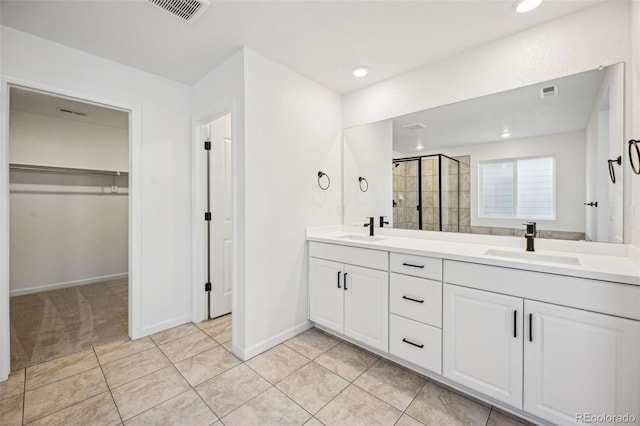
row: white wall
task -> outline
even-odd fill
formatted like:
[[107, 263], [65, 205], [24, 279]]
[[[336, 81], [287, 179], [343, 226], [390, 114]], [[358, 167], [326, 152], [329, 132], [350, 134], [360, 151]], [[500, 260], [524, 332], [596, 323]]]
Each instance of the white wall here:
[[207, 75], [193, 86], [191, 92], [191, 110], [193, 118], [192, 159], [192, 182], [193, 192], [192, 217], [193, 289], [193, 322], [202, 321], [206, 317], [204, 293], [201, 289], [205, 280], [205, 225], [202, 219], [205, 208], [206, 157], [202, 148], [204, 138], [200, 131], [201, 127], [221, 115], [231, 113], [232, 163], [232, 173], [233, 191], [232, 200], [234, 219], [233, 242], [232, 288], [232, 310], [233, 314], [232, 337], [233, 352], [240, 356], [244, 355], [246, 344], [245, 325], [246, 300], [245, 291], [245, 118], [244, 66], [244, 49], [241, 49]]
[[[305, 232], [306, 226], [340, 224], [341, 220], [337, 210], [342, 198], [341, 181], [341, 96], [290, 70], [247, 49], [245, 55], [245, 90], [246, 128], [245, 140], [246, 262], [245, 294], [246, 302], [246, 356], [251, 357], [308, 327], [307, 288], [307, 259]], [[317, 186], [317, 173], [320, 169], [331, 177], [332, 185], [326, 192]]]
[[[345, 129], [343, 136], [344, 176], [344, 224], [364, 225], [367, 216], [374, 216], [376, 227], [379, 223], [379, 216], [386, 216], [390, 227], [393, 221], [392, 194], [392, 167], [393, 124], [391, 119], [348, 129]], [[359, 176], [366, 177], [369, 189], [365, 192], [361, 191], [358, 180]]]
[[[381, 120], [425, 109], [512, 89], [577, 73], [620, 62], [629, 63], [631, 56], [631, 34], [630, 3], [613, 1], [603, 3], [449, 58], [442, 61], [351, 93], [343, 96], [343, 124], [345, 128]], [[630, 79], [627, 72], [625, 87], [626, 95], [625, 123], [631, 123]], [[628, 226], [625, 230], [625, 242], [631, 239], [631, 230]], [[631, 199], [631, 186], [625, 188], [625, 199]], [[624, 137], [630, 133], [628, 125]]]
[[[127, 186], [127, 177], [121, 177], [116, 183], [109, 176], [79, 176], [16, 172], [11, 172], [10, 202], [10, 294], [15, 295], [107, 280], [126, 275], [128, 270], [128, 198], [125, 191], [120, 193], [88, 194], [90, 190], [109, 188], [115, 183], [125, 190]], [[10, 162], [14, 163], [111, 170], [128, 171], [128, 130], [10, 109]]]
[[[190, 125], [189, 116], [189, 87], [184, 85], [9, 28], [1, 27], [1, 57], [3, 78], [81, 98], [88, 97], [106, 104], [132, 108], [131, 173], [131, 262], [130, 268], [131, 290], [130, 295], [133, 315], [130, 332], [136, 338], [189, 321], [191, 317], [191, 166], [189, 144]], [[7, 283], [0, 283], [0, 298], [6, 299], [8, 291]], [[0, 376], [6, 369], [7, 358], [3, 357], [0, 367]], [[0, 177], [0, 188], [5, 188], [7, 175]], [[8, 336], [2, 336], [2, 346], [8, 341]], [[7, 160], [3, 149], [2, 164]]]
[[584, 198], [586, 193], [585, 178], [585, 132], [582, 131], [531, 138], [460, 146], [442, 149], [424, 151], [403, 155], [404, 158], [418, 155], [443, 154], [453, 157], [470, 155], [470, 214], [471, 226], [522, 228], [523, 219], [505, 219], [483, 218], [478, 216], [478, 163], [491, 160], [554, 155], [556, 159], [556, 221], [536, 220], [538, 229], [575, 232], [585, 232]]

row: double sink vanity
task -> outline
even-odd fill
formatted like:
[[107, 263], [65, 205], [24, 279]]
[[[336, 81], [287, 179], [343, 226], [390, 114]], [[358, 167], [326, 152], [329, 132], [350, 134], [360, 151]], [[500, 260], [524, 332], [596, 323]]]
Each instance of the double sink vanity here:
[[381, 229], [374, 237], [366, 235], [360, 227], [340, 226], [332, 228], [308, 228], [307, 233], [309, 264], [309, 317], [318, 327], [441, 382], [538, 423], [575, 424], [590, 415], [610, 424], [623, 424], [640, 417], [640, 267], [638, 252], [631, 246], [569, 241], [539, 240], [535, 252], [525, 252], [523, 238]]

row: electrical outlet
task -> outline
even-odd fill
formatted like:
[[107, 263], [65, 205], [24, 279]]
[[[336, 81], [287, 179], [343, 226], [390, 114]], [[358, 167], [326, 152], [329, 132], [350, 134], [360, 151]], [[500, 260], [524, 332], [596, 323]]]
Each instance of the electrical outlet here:
[[117, 193], [118, 191], [118, 187], [116, 186], [112, 186], [111, 188], [111, 192], [113, 193]]

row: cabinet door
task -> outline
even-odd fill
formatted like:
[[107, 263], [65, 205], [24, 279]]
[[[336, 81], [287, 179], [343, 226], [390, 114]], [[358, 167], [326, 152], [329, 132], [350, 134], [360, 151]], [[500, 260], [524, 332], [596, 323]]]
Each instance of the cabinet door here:
[[522, 327], [523, 299], [446, 284], [444, 288], [443, 325], [443, 375], [461, 384], [518, 408], [522, 408], [522, 380], [523, 344]]
[[388, 272], [353, 266], [346, 264], [345, 269], [344, 293], [345, 299], [345, 324], [344, 334], [377, 349], [388, 351]]
[[[525, 342], [525, 367], [524, 410], [557, 424], [589, 423], [586, 419], [577, 417], [585, 413], [596, 415], [632, 415], [640, 419], [640, 322], [527, 300], [525, 306], [526, 337]], [[529, 321], [531, 317], [532, 323], [529, 335]]]
[[344, 318], [344, 297], [342, 283], [343, 263], [334, 262], [315, 258], [310, 258], [309, 265], [309, 298], [310, 320], [341, 333], [343, 332]]

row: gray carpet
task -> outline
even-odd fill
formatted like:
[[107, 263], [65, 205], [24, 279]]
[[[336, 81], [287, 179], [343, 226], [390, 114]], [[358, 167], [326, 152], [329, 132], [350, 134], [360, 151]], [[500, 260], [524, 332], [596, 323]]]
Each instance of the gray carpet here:
[[98, 345], [123, 338], [128, 337], [128, 278], [87, 285], [12, 297], [10, 301], [11, 333], [11, 369], [15, 370], [73, 353]]

